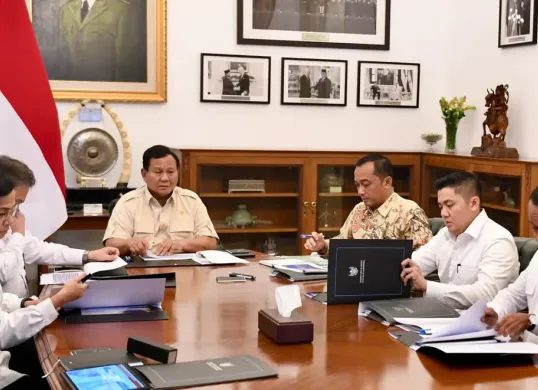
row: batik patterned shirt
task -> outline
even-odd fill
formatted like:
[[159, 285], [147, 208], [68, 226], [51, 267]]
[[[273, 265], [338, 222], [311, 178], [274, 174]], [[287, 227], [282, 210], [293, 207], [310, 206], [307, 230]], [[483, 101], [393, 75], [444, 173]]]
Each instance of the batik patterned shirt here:
[[414, 248], [420, 247], [426, 243], [431, 239], [432, 235], [429, 225], [429, 221], [425, 213], [414, 201], [403, 198], [394, 192], [380, 207], [372, 211], [362, 202], [356, 205], [349, 215], [341, 229], [339, 234], [332, 239], [412, 239]]

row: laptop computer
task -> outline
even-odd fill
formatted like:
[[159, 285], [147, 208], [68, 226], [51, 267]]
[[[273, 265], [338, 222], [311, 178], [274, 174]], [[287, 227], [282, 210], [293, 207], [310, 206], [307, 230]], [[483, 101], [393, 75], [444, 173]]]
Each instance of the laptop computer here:
[[331, 240], [329, 252], [327, 292], [325, 298], [322, 293], [312, 299], [320, 301], [324, 300], [328, 304], [357, 303], [363, 301], [382, 300], [380, 299], [410, 298], [410, 285], [405, 286], [400, 278], [402, 261], [411, 257], [413, 240], [394, 240], [388, 239], [384, 240], [368, 239], [338, 239]]

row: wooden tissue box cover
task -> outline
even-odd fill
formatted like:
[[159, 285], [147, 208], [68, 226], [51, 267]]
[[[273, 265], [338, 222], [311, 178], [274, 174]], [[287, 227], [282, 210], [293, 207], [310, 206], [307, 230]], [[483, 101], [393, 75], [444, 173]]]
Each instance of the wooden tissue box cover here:
[[313, 341], [313, 323], [309, 320], [299, 315], [292, 313], [292, 316], [288, 318], [280, 316], [280, 315], [276, 309], [261, 309], [258, 314], [258, 327], [260, 331], [277, 344], [287, 344], [310, 343]]

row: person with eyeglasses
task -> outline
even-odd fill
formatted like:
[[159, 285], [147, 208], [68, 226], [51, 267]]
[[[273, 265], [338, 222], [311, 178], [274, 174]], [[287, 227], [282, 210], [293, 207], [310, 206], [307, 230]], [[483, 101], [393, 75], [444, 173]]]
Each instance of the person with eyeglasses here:
[[36, 179], [31, 169], [24, 163], [3, 154], [0, 158], [0, 171], [2, 176], [12, 181], [14, 185], [14, 201], [10, 210], [5, 210], [4, 216], [0, 215], [0, 249], [4, 249], [4, 255], [0, 263], [0, 281], [3, 291], [15, 294], [22, 298], [27, 297], [29, 293], [26, 278], [25, 264], [42, 264], [64, 266], [81, 266], [87, 262], [98, 261], [113, 261], [119, 256], [119, 250], [111, 247], [90, 251], [71, 248], [63, 245], [45, 242], [32, 235], [26, 228], [25, 216], [20, 209], [24, 203], [29, 192], [36, 183]]
[[[64, 304], [82, 297], [88, 285], [79, 281], [86, 275], [82, 275], [63, 285], [62, 289], [51, 298], [34, 299], [21, 298], [16, 295], [4, 292], [0, 283], [0, 389], [37, 389], [48, 388], [46, 380], [40, 378], [43, 374], [33, 338], [40, 330], [54, 321], [58, 316], [58, 312]], [[14, 237], [6, 246], [0, 249], [0, 263], [19, 262], [11, 268], [15, 269], [21, 265], [25, 239], [23, 217], [16, 213], [17, 208], [14, 182], [2, 172], [0, 176], [0, 229], [5, 232], [10, 228]]]

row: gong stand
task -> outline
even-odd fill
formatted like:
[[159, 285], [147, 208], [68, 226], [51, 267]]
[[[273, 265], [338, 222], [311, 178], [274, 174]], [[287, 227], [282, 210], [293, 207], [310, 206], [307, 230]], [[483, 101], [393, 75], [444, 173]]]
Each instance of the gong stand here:
[[[118, 154], [118, 147], [112, 136], [103, 129], [94, 127], [90, 127], [77, 132], [74, 137], [70, 140], [68, 148], [68, 158], [71, 165], [77, 173], [77, 182], [80, 182], [81, 187], [86, 187], [88, 182], [95, 181], [103, 188], [106, 184], [106, 178], [102, 176], [110, 171], [114, 166], [117, 160]], [[63, 120], [61, 124], [61, 132], [62, 138], [73, 120], [86, 105], [90, 103], [96, 103], [109, 114], [119, 132], [123, 148], [123, 162], [120, 177], [116, 187], [127, 187], [131, 172], [132, 166], [132, 154], [131, 145], [127, 131], [124, 126], [117, 113], [112, 110], [103, 100], [88, 100], [84, 100], [68, 112], [67, 119]], [[105, 149], [108, 153], [104, 153]]]

